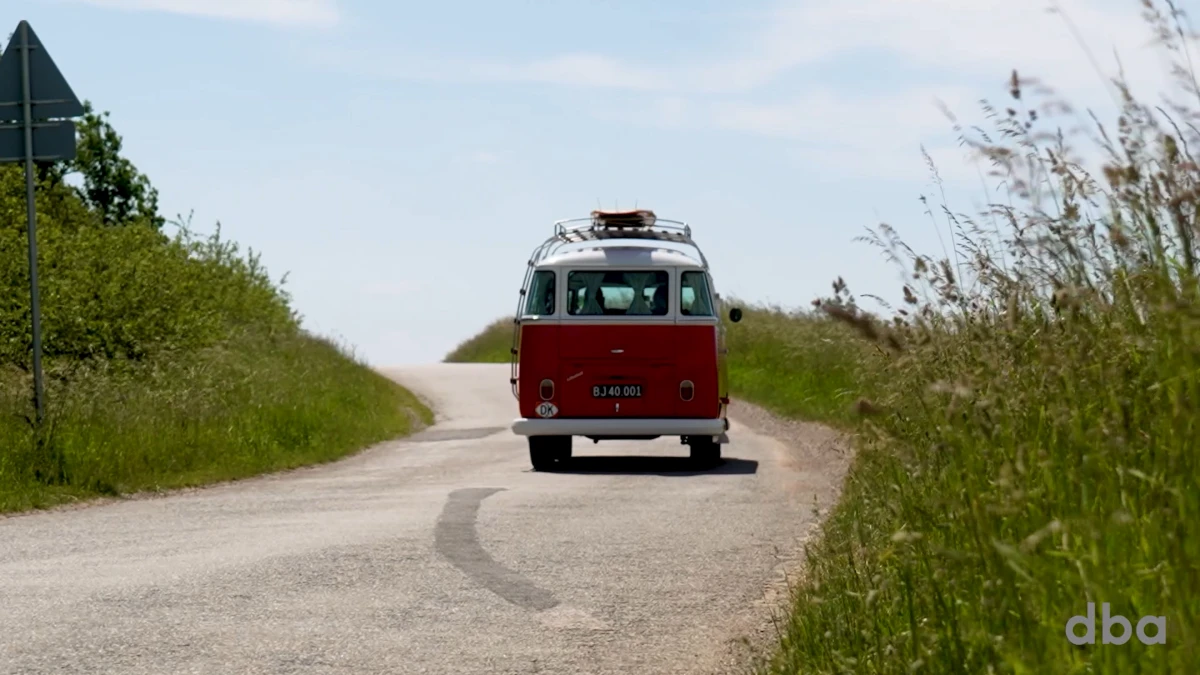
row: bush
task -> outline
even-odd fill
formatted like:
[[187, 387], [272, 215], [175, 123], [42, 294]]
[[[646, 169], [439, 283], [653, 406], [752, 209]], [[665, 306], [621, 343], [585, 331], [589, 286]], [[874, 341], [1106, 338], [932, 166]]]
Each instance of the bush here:
[[332, 459], [431, 421], [429, 411], [406, 391], [324, 341], [304, 333], [285, 293], [269, 276], [254, 251], [245, 255], [217, 232], [199, 238], [181, 221], [175, 237], [162, 233], [154, 188], [120, 153], [120, 137], [91, 109], [80, 126], [81, 153], [69, 169], [83, 175], [83, 188], [69, 186], [61, 169], [40, 166], [37, 186], [39, 271], [47, 418], [39, 425], [35, 419], [31, 397], [32, 338], [23, 173], [19, 167], [0, 166], [0, 511], [52, 504], [63, 499], [203, 483]]

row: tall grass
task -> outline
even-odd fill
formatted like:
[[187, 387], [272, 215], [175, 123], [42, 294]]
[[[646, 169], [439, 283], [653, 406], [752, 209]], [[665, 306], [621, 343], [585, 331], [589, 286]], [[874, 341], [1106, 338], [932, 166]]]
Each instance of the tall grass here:
[[820, 313], [792, 311], [777, 307], [763, 307], [731, 300], [727, 304], [743, 307], [743, 317], [740, 323], [726, 322], [730, 385], [733, 397], [752, 401], [784, 416], [828, 421], [846, 425], [854, 420], [857, 400], [861, 393], [864, 377], [880, 359], [880, 352], [872, 345], [856, 339], [852, 329]]
[[[741, 323], [729, 325], [732, 393], [786, 414], [832, 422], [854, 431], [859, 450], [842, 498], [809, 552], [805, 576], [768, 673], [1200, 673], [1197, 633], [1200, 604], [1200, 314], [1197, 273], [1200, 163], [1191, 151], [1200, 145], [1195, 107], [1142, 105], [1123, 82], [1118, 128], [1094, 127], [1107, 159], [1094, 174], [1074, 160], [1068, 137], [1050, 125], [1057, 101], [1029, 101], [1024, 81], [1014, 73], [1008, 106], [984, 105], [996, 132], [963, 137], [1003, 180], [1014, 201], [990, 207], [976, 218], [941, 210], [956, 236], [953, 253], [935, 257], [914, 252], [885, 224], [866, 236], [906, 271], [905, 306], [886, 317], [863, 311], [842, 279], [811, 313], [752, 307]], [[1153, 32], [1174, 54], [1183, 97], [1200, 98], [1174, 8], [1145, 3]], [[1165, 644], [1103, 644], [1102, 603], [1135, 625], [1143, 615], [1166, 617]], [[1095, 603], [1096, 644], [1076, 646], [1065, 637], [1068, 619], [1084, 613]]]
[[206, 484], [337, 459], [371, 444], [409, 433], [415, 426], [432, 423], [432, 414], [415, 396], [322, 339], [299, 333], [270, 337], [244, 335], [201, 350], [165, 354], [142, 362], [124, 359], [93, 361], [77, 366], [69, 378], [51, 378], [47, 391], [52, 410], [39, 448], [32, 427], [22, 418], [28, 408], [29, 375], [11, 372], [0, 375], [0, 438], [6, 439], [7, 451], [0, 454], [0, 512], [47, 506], [97, 495], [111, 495]]
[[[869, 236], [911, 275], [904, 292], [909, 307], [885, 322], [852, 306], [844, 284], [819, 306], [885, 353], [858, 382], [869, 401], [859, 424], [861, 448], [843, 499], [810, 557], [808, 575], [771, 672], [1101, 673], [1198, 672], [1197, 619], [1200, 614], [1200, 464], [1200, 308], [1197, 304], [1197, 203], [1200, 169], [1189, 149], [1200, 140], [1187, 107], [1167, 111], [1140, 104], [1122, 82], [1122, 113], [1115, 133], [1098, 128], [1107, 159], [1098, 179], [1072, 160], [1067, 142], [1028, 106], [1022, 81], [1014, 73], [1008, 111], [985, 106], [998, 128], [993, 137], [964, 138], [988, 159], [1019, 200], [971, 218], [943, 210], [955, 233], [957, 260], [915, 254], [885, 225]], [[1166, 617], [1165, 645], [1102, 644], [1101, 603], [1135, 623], [1145, 614]], [[1065, 637], [1067, 620], [1085, 612], [1095, 602], [1097, 644], [1076, 646]], [[1162, 14], [1150, 16], [1153, 28], [1177, 55], [1187, 54], [1177, 26]], [[1189, 68], [1180, 63], [1181, 90], [1198, 91]]]

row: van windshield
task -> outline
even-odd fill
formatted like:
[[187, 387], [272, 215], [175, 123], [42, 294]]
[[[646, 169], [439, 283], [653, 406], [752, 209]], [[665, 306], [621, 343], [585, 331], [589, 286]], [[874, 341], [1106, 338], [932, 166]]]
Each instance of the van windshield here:
[[663, 270], [633, 271], [600, 270], [596, 271], [570, 271], [567, 278], [567, 308], [570, 315], [591, 315], [662, 316], [668, 312], [669, 286], [669, 273]]

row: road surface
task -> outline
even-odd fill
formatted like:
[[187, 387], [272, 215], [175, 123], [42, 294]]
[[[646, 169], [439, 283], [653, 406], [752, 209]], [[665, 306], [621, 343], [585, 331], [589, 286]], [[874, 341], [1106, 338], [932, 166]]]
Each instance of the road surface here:
[[735, 648], [739, 640], [761, 638], [771, 619], [768, 599], [814, 521], [813, 504], [830, 502], [846, 461], [819, 427], [795, 426], [789, 445], [751, 430], [735, 417], [723, 467], [694, 470], [677, 439], [599, 444], [576, 438], [577, 462], [564, 473], [531, 472], [525, 441], [507, 430], [516, 406], [509, 389], [507, 365], [434, 365], [387, 371], [436, 406], [439, 423], [407, 440], [386, 443], [338, 463], [192, 491], [0, 519], [0, 674], [66, 673], [238, 673], [704, 673], [744, 658]]

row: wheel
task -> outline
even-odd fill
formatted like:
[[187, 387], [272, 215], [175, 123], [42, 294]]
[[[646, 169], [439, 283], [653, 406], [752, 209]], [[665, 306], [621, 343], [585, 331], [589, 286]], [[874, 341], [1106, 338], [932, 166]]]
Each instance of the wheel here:
[[699, 437], [692, 437], [688, 439], [690, 454], [692, 460], [705, 465], [714, 465], [720, 462], [721, 456], [721, 445], [711, 436], [701, 436]]
[[570, 459], [572, 447], [572, 436], [530, 436], [528, 438], [531, 463], [535, 471], [552, 471], [556, 466]]

